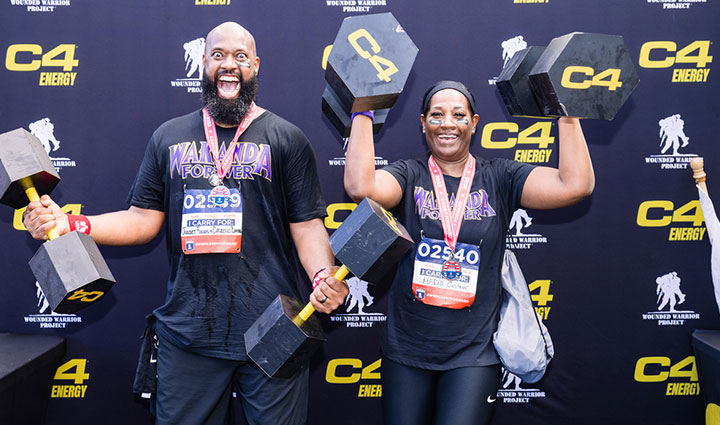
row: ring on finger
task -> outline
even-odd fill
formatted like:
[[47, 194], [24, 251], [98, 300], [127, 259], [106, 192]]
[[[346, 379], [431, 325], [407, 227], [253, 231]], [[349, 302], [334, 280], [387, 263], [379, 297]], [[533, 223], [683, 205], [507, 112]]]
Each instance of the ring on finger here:
[[328, 296], [326, 294], [321, 300], [318, 300], [320, 301], [318, 302], [322, 304], [328, 300]]

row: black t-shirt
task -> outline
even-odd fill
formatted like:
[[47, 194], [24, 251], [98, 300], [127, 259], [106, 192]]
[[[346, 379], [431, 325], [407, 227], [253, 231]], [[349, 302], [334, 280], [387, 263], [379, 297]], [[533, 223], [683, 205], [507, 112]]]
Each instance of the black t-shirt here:
[[[181, 249], [181, 228], [185, 190], [212, 190], [208, 179], [215, 170], [203, 130], [201, 110], [170, 120], [159, 127], [151, 138], [138, 174], [129, 195], [129, 203], [137, 207], [165, 212], [165, 227], [171, 271], [165, 304], [154, 311], [159, 321], [158, 334], [191, 351], [214, 357], [247, 360], [243, 334], [279, 293], [298, 298], [296, 266], [289, 224], [326, 216], [313, 152], [307, 138], [297, 127], [268, 111], [257, 117], [240, 138], [234, 161], [223, 184], [230, 189], [239, 188], [242, 199], [242, 233], [241, 250], [238, 254], [217, 253], [185, 255]], [[236, 128], [217, 128], [221, 154], [225, 152], [236, 132]]]
[[[511, 214], [519, 206], [524, 183], [533, 166], [504, 159], [485, 160], [476, 157], [476, 169], [458, 240], [463, 243], [479, 246], [480, 258], [476, 296], [473, 304], [469, 308], [452, 309], [427, 305], [416, 299], [412, 289], [413, 270], [417, 246], [422, 236], [444, 242], [444, 234], [437, 210], [433, 186], [426, 158], [422, 159], [398, 161], [384, 168], [394, 176], [403, 190], [402, 201], [392, 211], [409, 232], [415, 243], [401, 261], [390, 291], [387, 322], [382, 338], [382, 349], [384, 356], [398, 363], [431, 370], [447, 370], [459, 367], [488, 365], [499, 363], [492, 342], [492, 335], [496, 331], [502, 292], [500, 277], [508, 219], [502, 213]], [[443, 176], [452, 208], [460, 178]], [[504, 212], [499, 200], [504, 199]]]

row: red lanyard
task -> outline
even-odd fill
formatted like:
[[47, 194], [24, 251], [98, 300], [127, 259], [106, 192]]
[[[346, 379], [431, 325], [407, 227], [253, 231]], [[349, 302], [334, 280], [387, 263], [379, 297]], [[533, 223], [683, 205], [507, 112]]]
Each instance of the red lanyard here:
[[219, 144], [214, 120], [207, 111], [207, 108], [203, 108], [203, 125], [206, 139], [209, 146], [219, 179], [223, 179], [229, 170], [233, 160], [239, 137], [249, 126], [252, 122], [255, 116], [256, 106], [253, 100], [248, 112], [243, 120], [238, 127], [235, 135], [230, 145], [222, 159], [219, 158]]
[[428, 160], [428, 164], [439, 209], [440, 218], [443, 229], [445, 241], [454, 252], [463, 219], [465, 208], [472, 184], [475, 171], [475, 160], [473, 156], [469, 155], [465, 165], [456, 196], [454, 206], [451, 211], [448, 195], [442, 172], [431, 155]]

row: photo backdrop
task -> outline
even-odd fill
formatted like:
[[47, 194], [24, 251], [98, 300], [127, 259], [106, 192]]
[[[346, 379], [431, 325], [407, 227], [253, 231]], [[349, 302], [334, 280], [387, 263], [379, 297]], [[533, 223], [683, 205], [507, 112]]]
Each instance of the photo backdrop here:
[[[517, 47], [547, 44], [552, 38], [575, 31], [623, 35], [641, 82], [613, 121], [582, 122], [595, 168], [596, 187], [592, 196], [575, 206], [553, 211], [518, 210], [506, 241], [519, 258], [537, 308], [552, 334], [556, 354], [543, 381], [530, 385], [506, 374], [497, 395], [494, 424], [575, 425], [698, 425], [705, 416], [690, 335], [694, 329], [720, 329], [720, 316], [712, 294], [710, 247], [688, 160], [704, 156], [710, 194], [720, 198], [720, 152], [717, 141], [720, 104], [715, 73], [720, 5], [714, 0], [498, 0], [493, 2], [404, 0], [186, 0], [166, 1], [1, 0], [0, 50], [6, 59], [0, 69], [0, 134], [23, 126], [43, 141], [62, 179], [52, 196], [68, 212], [92, 214], [127, 208], [126, 198], [152, 131], [165, 120], [199, 108], [200, 55], [207, 31], [223, 21], [236, 20], [254, 34], [261, 63], [258, 103], [301, 127], [314, 147], [328, 208], [327, 229], [334, 232], [354, 205], [343, 190], [344, 143], [320, 109], [324, 86], [323, 53], [334, 39], [343, 18], [359, 14], [392, 12], [420, 50], [403, 92], [376, 139], [377, 165], [423, 155], [426, 149], [418, 120], [422, 93], [440, 78], [464, 81], [476, 96], [480, 121], [470, 151], [484, 157], [503, 157], [552, 166], [557, 164], [557, 122], [508, 116], [493, 82]], [[0, 239], [5, 252], [0, 257], [0, 332], [59, 335], [67, 338], [68, 351], [54, 380], [46, 424], [152, 424], [149, 412], [131, 390], [145, 316], [164, 301], [168, 268], [163, 235], [141, 247], [100, 247], [118, 282], [102, 301], [74, 315], [51, 314], [27, 264], [40, 244], [24, 232], [19, 212], [3, 206], [0, 212]], [[364, 291], [364, 282], [354, 282], [350, 300], [335, 315], [322, 317], [328, 340], [312, 362], [309, 424], [381, 424], [381, 368], [378, 338], [385, 319], [387, 282], [376, 282]]]

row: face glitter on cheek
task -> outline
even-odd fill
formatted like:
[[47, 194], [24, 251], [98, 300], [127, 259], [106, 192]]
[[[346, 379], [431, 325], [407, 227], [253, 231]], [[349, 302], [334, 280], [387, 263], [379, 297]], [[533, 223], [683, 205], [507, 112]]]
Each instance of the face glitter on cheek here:
[[467, 125], [469, 124], [469, 120], [465, 118], [462, 118], [457, 120], [457, 123], [463, 125]]
[[238, 65], [239, 67], [248, 68], [248, 69], [251, 68], [251, 64], [248, 62], [239, 62]]
[[434, 125], [439, 125], [443, 122], [439, 119], [429, 119], [428, 122], [429, 124]]

